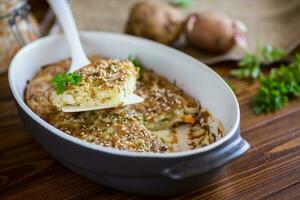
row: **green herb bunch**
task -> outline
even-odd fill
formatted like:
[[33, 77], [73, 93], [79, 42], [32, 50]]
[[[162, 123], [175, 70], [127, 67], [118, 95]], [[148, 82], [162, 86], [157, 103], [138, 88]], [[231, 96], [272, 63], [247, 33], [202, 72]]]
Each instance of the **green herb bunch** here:
[[75, 85], [77, 85], [82, 78], [80, 74], [76, 72], [72, 72], [74, 73], [60, 73], [56, 74], [56, 75], [52, 81], [52, 82], [55, 86], [56, 93], [58, 94], [62, 94], [66, 89], [68, 84]]
[[261, 64], [264, 60], [265, 64], [269, 64], [277, 61], [283, 58], [286, 54], [284, 50], [280, 48], [274, 48], [270, 45], [266, 45], [259, 53], [260, 54], [249, 54], [251, 53], [246, 54], [242, 60], [238, 63], [239, 68], [231, 70], [230, 74], [238, 78], [245, 79], [254, 79], [258, 78], [261, 73]]
[[253, 105], [254, 111], [258, 114], [265, 112], [272, 112], [283, 108], [290, 99], [300, 96], [300, 52], [295, 57], [293, 62], [288, 65], [282, 65], [278, 68], [273, 68], [268, 76], [261, 75], [259, 80], [260, 84], [260, 87], [257, 92], [253, 100]]

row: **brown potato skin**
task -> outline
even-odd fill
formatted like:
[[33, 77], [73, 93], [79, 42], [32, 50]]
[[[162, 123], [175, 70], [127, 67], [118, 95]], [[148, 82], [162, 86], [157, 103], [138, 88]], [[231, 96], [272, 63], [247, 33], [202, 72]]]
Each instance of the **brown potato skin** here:
[[233, 21], [229, 17], [225, 16], [212, 12], [199, 12], [193, 14], [188, 17], [185, 26], [185, 34], [188, 41], [195, 46], [208, 53], [216, 54], [220, 54], [225, 53], [231, 49], [232, 49], [235, 44], [234, 37], [234, 32]]
[[181, 12], [175, 8], [167, 4], [162, 2], [150, 1], [143, 1], [137, 3], [132, 6], [130, 13], [129, 18], [127, 22], [126, 29], [126, 33], [147, 38], [164, 44], [170, 44], [176, 40], [179, 36], [183, 28], [184, 18]]

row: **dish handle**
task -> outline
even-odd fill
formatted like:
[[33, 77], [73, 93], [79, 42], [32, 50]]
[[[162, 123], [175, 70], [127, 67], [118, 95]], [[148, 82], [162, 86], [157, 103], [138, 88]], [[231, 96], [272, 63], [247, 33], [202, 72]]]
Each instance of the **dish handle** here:
[[220, 148], [213, 149], [209, 152], [204, 153], [201, 155], [197, 155], [189, 160], [185, 161], [181, 161], [181, 163], [172, 167], [168, 168], [163, 171], [163, 175], [170, 179], [177, 180], [191, 177], [196, 176], [220, 167], [229, 162], [240, 156], [247, 151], [250, 147], [249, 143], [240, 136], [239, 131], [230, 139], [224, 144], [219, 147]]

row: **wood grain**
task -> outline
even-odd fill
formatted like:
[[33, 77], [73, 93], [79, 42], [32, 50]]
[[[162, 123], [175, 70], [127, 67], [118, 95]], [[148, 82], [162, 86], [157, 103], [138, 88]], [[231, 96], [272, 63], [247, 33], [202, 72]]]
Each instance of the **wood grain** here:
[[[254, 115], [251, 106], [251, 98], [254, 94], [258, 84], [238, 80], [227, 77], [228, 71], [237, 64], [230, 62], [225, 64], [211, 67], [225, 78], [230, 80], [235, 86], [237, 95], [241, 110], [241, 135], [250, 142], [252, 147], [247, 153], [224, 167], [223, 172], [216, 181], [191, 193], [181, 196], [155, 199], [221, 200], [226, 199], [235, 200], [253, 200], [266, 199], [277, 200], [300, 199], [300, 100], [289, 103], [286, 108], [276, 113], [258, 116]], [[137, 196], [107, 188], [87, 180], [67, 169], [52, 158], [32, 137], [24, 128], [15, 106], [13, 99], [10, 93], [6, 74], [1, 74], [0, 79], [0, 199], [52, 199], [56, 200], [63, 199], [117, 199], [154, 199], [150, 197]], [[42, 4], [43, 8], [48, 6]], [[40, 10], [36, 9], [40, 15]], [[36, 0], [30, 2], [38, 2]]]
[[[300, 198], [300, 107], [300, 101], [293, 101], [283, 110], [268, 115], [255, 116], [251, 108], [251, 97], [258, 86], [257, 83], [251, 83], [229, 78], [235, 86], [241, 110], [241, 133], [252, 147], [245, 155], [225, 166], [223, 172], [214, 183], [188, 194], [178, 197], [171, 198], [174, 199], [290, 199]], [[22, 123], [17, 113], [7, 82], [7, 74], [0, 76], [0, 160], [0, 199], [45, 199], [143, 199], [147, 198], [113, 190], [94, 183], [79, 176], [67, 169], [51, 158], [23, 127]], [[222, 75], [226, 75], [234, 63], [229, 63], [223, 66], [214, 66], [212, 67]]]

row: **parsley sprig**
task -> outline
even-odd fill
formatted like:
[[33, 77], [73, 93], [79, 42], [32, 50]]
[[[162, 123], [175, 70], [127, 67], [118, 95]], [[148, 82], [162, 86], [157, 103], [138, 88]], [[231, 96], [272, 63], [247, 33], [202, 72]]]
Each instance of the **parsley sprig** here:
[[238, 78], [250, 78], [254, 79], [258, 77], [258, 76], [261, 72], [260, 67], [260, 60], [258, 56], [253, 54], [247, 54], [238, 64], [239, 68], [238, 69], [234, 69], [230, 71], [230, 74]]
[[52, 82], [55, 86], [56, 93], [58, 94], [62, 94], [66, 89], [68, 84], [75, 85], [77, 85], [81, 79], [82, 78], [80, 74], [76, 72], [72, 72], [74, 73], [59, 73], [53, 78]]
[[242, 60], [238, 63], [239, 68], [231, 70], [230, 74], [238, 78], [245, 79], [254, 79], [258, 78], [261, 73], [261, 69], [262, 61], [265, 61], [265, 64], [270, 64], [279, 60], [283, 58], [286, 54], [284, 50], [280, 48], [274, 48], [270, 45], [266, 45], [261, 51], [260, 54], [249, 54], [251, 53], [246, 54]]
[[286, 52], [283, 49], [279, 48], [274, 48], [270, 45], [269, 44], [265, 46], [262, 51], [264, 60], [268, 63], [272, 63], [277, 61], [281, 59], [286, 56]]
[[140, 77], [143, 77], [145, 69], [143, 65], [140, 60], [139, 60], [131, 54], [129, 54], [128, 59], [128, 60], [132, 62], [135, 67], [139, 68], [140, 73]]
[[254, 111], [258, 114], [271, 112], [276, 111], [283, 108], [287, 103], [291, 99], [300, 96], [300, 52], [295, 57], [293, 62], [288, 65], [282, 65], [278, 68], [273, 68], [268, 76], [261, 75], [259, 80], [260, 84], [260, 87], [257, 92], [253, 99], [253, 105]]
[[286, 56], [286, 52], [282, 49], [278, 48], [274, 48], [270, 45], [267, 45], [258, 51], [261, 51], [257, 54], [247, 54], [238, 64], [239, 68], [237, 69], [231, 70], [230, 74], [238, 78], [245, 79], [254, 79], [258, 78], [260, 85], [256, 94], [253, 98], [252, 101], [253, 108], [256, 114], [272, 112], [282, 109], [287, 104], [289, 100], [300, 96], [300, 53], [296, 54], [293, 61], [288, 64], [283, 64], [278, 68], [273, 68], [268, 75], [264, 75], [261, 70], [261, 65], [269, 65], [280, 60]]

